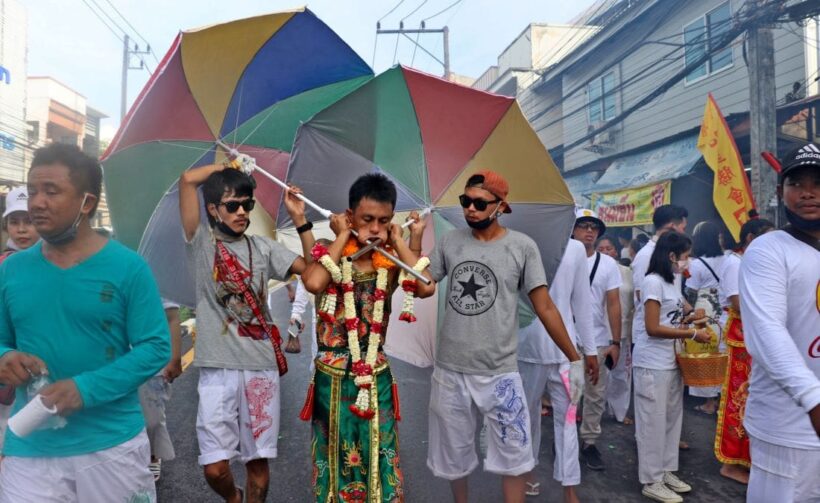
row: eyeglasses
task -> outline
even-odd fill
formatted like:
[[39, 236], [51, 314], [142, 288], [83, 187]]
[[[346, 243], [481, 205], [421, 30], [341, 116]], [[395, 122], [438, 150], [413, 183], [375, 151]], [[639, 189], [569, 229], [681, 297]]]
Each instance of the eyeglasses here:
[[483, 199], [477, 198], [472, 198], [464, 194], [459, 196], [459, 201], [461, 206], [466, 209], [473, 205], [477, 211], [482, 211], [486, 210], [489, 204], [499, 203], [502, 199], [497, 199], [492, 201], [488, 201]]
[[599, 225], [595, 223], [589, 222], [583, 222], [585, 223], [580, 223], [575, 226], [583, 230], [590, 230], [595, 231], [600, 229]]
[[246, 200], [238, 201], [234, 200], [225, 202], [220, 202], [219, 205], [224, 207], [228, 213], [236, 213], [241, 205], [245, 212], [250, 212], [255, 206], [255, 199], [244, 199]]

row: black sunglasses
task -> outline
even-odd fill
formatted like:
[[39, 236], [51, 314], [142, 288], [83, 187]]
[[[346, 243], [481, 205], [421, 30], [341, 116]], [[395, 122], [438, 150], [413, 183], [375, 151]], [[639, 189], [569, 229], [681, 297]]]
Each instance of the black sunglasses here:
[[242, 201], [235, 201], [235, 200], [224, 202], [220, 202], [219, 205], [224, 207], [228, 213], [236, 213], [241, 205], [245, 212], [250, 212], [255, 206], [255, 199], [247, 199]]
[[477, 211], [482, 211], [486, 210], [489, 204], [499, 203], [502, 199], [496, 199], [492, 201], [488, 201], [480, 198], [472, 198], [464, 194], [459, 196], [459, 201], [461, 206], [466, 209], [473, 205]]

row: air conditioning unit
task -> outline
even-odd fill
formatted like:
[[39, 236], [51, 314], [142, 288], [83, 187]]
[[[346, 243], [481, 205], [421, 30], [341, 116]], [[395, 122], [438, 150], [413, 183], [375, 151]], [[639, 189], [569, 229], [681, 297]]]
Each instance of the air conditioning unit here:
[[[601, 155], [615, 150], [615, 140], [618, 132], [613, 126], [591, 137], [589, 146], [584, 147], [584, 149], [595, 153]], [[597, 122], [590, 125], [588, 129], [590, 133], [601, 128], [605, 125], [605, 122]]]

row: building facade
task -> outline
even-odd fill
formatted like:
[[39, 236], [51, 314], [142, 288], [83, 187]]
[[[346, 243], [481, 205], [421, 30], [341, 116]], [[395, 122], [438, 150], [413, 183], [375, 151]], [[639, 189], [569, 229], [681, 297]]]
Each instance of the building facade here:
[[[551, 151], [578, 203], [585, 206], [604, 199], [601, 195], [632, 189], [669, 182], [665, 187], [670, 193], [655, 202], [676, 202], [676, 192], [693, 207], [709, 207], [693, 220], [717, 216], [711, 206], [711, 173], [694, 150], [707, 96], [711, 92], [726, 117], [745, 160], [749, 164], [749, 126], [750, 82], [742, 27], [751, 22], [760, 10], [752, 8], [747, 0], [636, 0], [627, 2], [599, 2], [592, 19], [597, 21], [594, 33], [550, 65], [538, 67], [530, 76], [531, 83], [515, 92], [519, 102], [545, 146]], [[778, 99], [778, 148], [780, 155], [797, 142], [817, 139], [818, 51], [818, 25], [814, 17], [802, 20], [776, 23], [773, 27], [776, 95]], [[812, 2], [769, 0], [761, 8], [779, 8]], [[733, 29], [740, 33], [722, 50], [719, 42], [730, 39]], [[670, 159], [685, 159], [688, 165], [672, 165]], [[499, 89], [501, 69], [498, 78], [488, 89]], [[701, 56], [707, 56], [702, 65], [693, 65]], [[682, 77], [677, 83], [665, 85], [675, 76]], [[664, 159], [663, 167], [656, 161]]]
[[28, 148], [27, 141], [25, 113], [27, 61], [26, 49], [27, 31], [27, 20], [25, 10], [17, 0], [0, 0], [0, 185], [4, 194], [9, 188], [23, 182], [25, 174], [24, 165], [26, 152]]

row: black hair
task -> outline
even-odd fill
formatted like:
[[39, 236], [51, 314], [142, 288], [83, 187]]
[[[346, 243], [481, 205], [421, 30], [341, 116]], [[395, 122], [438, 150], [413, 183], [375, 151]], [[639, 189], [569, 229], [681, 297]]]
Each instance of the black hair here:
[[33, 169], [37, 167], [58, 164], [65, 166], [69, 171], [69, 179], [79, 193], [88, 193], [95, 196], [95, 202], [88, 216], [93, 218], [100, 200], [102, 188], [102, 169], [98, 160], [84, 153], [76, 145], [57, 143], [52, 143], [44, 147], [37, 149], [34, 153], [30, 168]]
[[676, 205], [668, 204], [666, 205], [662, 205], [656, 208], [653, 214], [653, 224], [656, 231], [662, 228], [672, 222], [679, 222], [688, 217], [688, 211], [686, 208]]
[[747, 239], [749, 235], [753, 236], [753, 239], [763, 234], [769, 230], [775, 228], [775, 226], [771, 221], [760, 218], [752, 219], [743, 224], [740, 230], [739, 236], [740, 240], [740, 246], [745, 248], [747, 245]]
[[646, 275], [654, 273], [659, 275], [668, 283], [674, 283], [674, 273], [672, 267], [672, 263], [669, 258], [669, 254], [673, 253], [678, 257], [692, 248], [692, 240], [687, 235], [674, 231], [670, 231], [662, 235], [657, 242], [649, 263]]
[[723, 250], [720, 244], [720, 239], [721, 229], [716, 223], [709, 221], [704, 221], [697, 224], [694, 230], [692, 238], [693, 244], [692, 254], [697, 257], [717, 257], [723, 255]]
[[629, 246], [632, 251], [636, 254], [646, 245], [649, 240], [648, 236], [645, 234], [638, 234], [635, 238], [630, 241]]
[[[202, 185], [203, 196], [206, 209], [209, 203], [218, 205], [225, 195], [232, 195], [238, 198], [253, 197], [254, 183], [251, 177], [235, 169], [225, 169], [211, 174]], [[207, 210], [206, 212], [209, 223], [212, 227], [216, 224], [216, 220]]]
[[604, 234], [596, 239], [595, 244], [595, 249], [599, 246], [602, 241], [609, 241], [613, 246], [616, 250], [617, 253], [620, 253], [618, 240], [612, 236], [607, 234]]
[[386, 176], [380, 173], [369, 173], [359, 177], [351, 186], [349, 190], [349, 208], [354, 211], [362, 199], [367, 198], [378, 202], [391, 204], [392, 208], [395, 209], [397, 198], [397, 192], [395, 184]]

